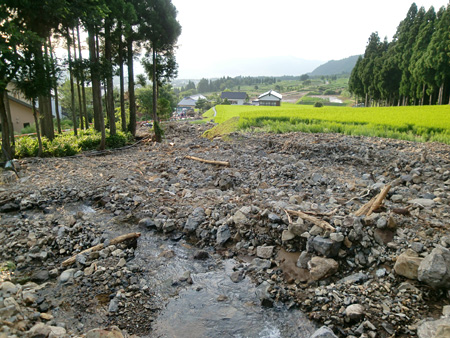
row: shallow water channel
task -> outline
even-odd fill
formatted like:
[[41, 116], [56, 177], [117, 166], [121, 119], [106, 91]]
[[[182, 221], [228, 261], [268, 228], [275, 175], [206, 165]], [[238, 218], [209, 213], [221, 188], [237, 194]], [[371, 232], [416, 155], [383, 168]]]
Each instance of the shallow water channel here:
[[[279, 304], [271, 308], [262, 307], [259, 296], [260, 291], [247, 277], [235, 284], [230, 278], [234, 267], [240, 263], [232, 259], [225, 260], [212, 254], [205, 260], [193, 260], [196, 249], [183, 242], [165, 239], [153, 232], [144, 232], [138, 242], [133, 263], [139, 265], [145, 272], [146, 277], [140, 282], [147, 284], [155, 293], [155, 297], [159, 297], [162, 304], [166, 305], [155, 321], [151, 337], [296, 337], [303, 337], [308, 338], [314, 331], [315, 327], [300, 310], [289, 310], [283, 305]], [[192, 284], [185, 281], [189, 274], [192, 280]]]

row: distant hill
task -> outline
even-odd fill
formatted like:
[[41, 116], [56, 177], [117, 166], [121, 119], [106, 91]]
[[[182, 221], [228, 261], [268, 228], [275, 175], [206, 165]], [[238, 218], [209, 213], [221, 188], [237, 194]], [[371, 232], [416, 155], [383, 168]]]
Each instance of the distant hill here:
[[345, 74], [350, 74], [356, 63], [358, 59], [359, 55], [354, 55], [356, 56], [351, 56], [347, 58], [339, 60], [332, 60], [318, 67], [312, 72], [308, 75], [313, 76], [321, 76]]

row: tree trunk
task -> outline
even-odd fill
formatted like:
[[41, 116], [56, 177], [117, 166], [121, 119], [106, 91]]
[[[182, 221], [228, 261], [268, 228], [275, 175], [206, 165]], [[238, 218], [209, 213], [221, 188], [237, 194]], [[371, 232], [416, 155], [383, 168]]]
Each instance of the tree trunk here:
[[54, 88], [55, 102], [55, 113], [57, 121], [57, 125], [58, 133], [61, 134], [62, 132], [61, 127], [60, 116], [58, 106], [59, 108], [58, 89], [58, 84], [56, 70], [55, 64], [55, 60], [53, 56], [53, 50], [51, 41], [51, 37], [48, 38], [50, 52], [52, 69], [52, 83]]
[[365, 98], [365, 107], [368, 107], [368, 93], [366, 93]]
[[426, 84], [424, 83], [423, 85], [422, 96], [420, 105], [423, 106], [424, 104], [425, 97], [426, 91]]
[[[48, 87], [43, 95], [40, 97], [39, 104], [41, 108], [40, 113], [42, 135], [46, 137], [50, 140], [53, 140], [55, 135], [54, 134], [53, 117], [52, 113], [51, 96], [50, 87]], [[51, 69], [48, 68], [49, 63], [47, 43], [45, 41], [44, 46], [44, 55], [42, 55], [42, 50], [38, 50], [36, 54], [36, 58], [41, 58], [41, 62], [42, 68], [42, 81], [50, 82], [51, 74]]]
[[116, 133], [115, 115], [114, 100], [114, 91], [113, 80], [112, 71], [113, 73], [112, 66], [112, 49], [110, 31], [111, 23], [109, 19], [105, 24], [105, 57], [108, 69], [107, 68], [106, 85], [106, 94], [107, 110], [107, 114], [109, 122], [110, 135], [115, 135]]
[[15, 144], [14, 129], [11, 112], [9, 99], [7, 93], [7, 91], [5, 91], [4, 98], [5, 102], [5, 106], [7, 118], [8, 125], [10, 138], [11, 145], [12, 151], [13, 156], [15, 156]]
[[4, 89], [0, 96], [0, 121], [2, 128], [2, 153], [0, 158], [5, 158], [5, 160], [9, 160], [13, 158], [13, 154], [11, 145], [9, 125], [7, 115], [5, 97], [8, 93]]
[[[82, 107], [81, 91], [80, 84], [80, 76], [78, 70], [80, 69], [75, 69], [75, 75], [77, 88], [78, 100], [78, 109], [79, 117], [80, 129], [83, 129], [84, 122], [83, 121], [84, 119]], [[73, 29], [72, 32], [72, 39], [74, 51], [74, 60], [76, 64], [77, 62], [77, 49], [75, 37], [75, 29]]]
[[36, 133], [38, 141], [38, 157], [41, 157], [43, 152], [43, 150], [41, 136], [39, 128], [39, 120], [37, 116], [36, 107], [36, 103], [34, 99], [32, 101], [33, 111], [33, 115], [36, 127]]
[[124, 70], [123, 63], [124, 65], [123, 54], [123, 50], [124, 46], [123, 45], [122, 36], [120, 36], [119, 45], [119, 59], [120, 91], [120, 104], [121, 116], [122, 132], [126, 132], [127, 128], [126, 121], [125, 100], [124, 93], [125, 89], [124, 88]]
[[152, 108], [154, 124], [155, 139], [158, 143], [162, 142], [162, 138], [161, 131], [159, 124], [159, 119], [157, 113], [157, 79], [156, 68], [157, 70], [156, 63], [156, 50], [153, 46], [152, 57], [153, 55], [153, 72], [152, 76], [153, 88], [153, 97]]
[[68, 60], [69, 70], [70, 83], [71, 97], [71, 108], [73, 125], [74, 135], [77, 136], [77, 125], [75, 109], [75, 99], [74, 86], [73, 73], [73, 69], [71, 51], [71, 41], [70, 35], [69, 28], [67, 28], [67, 34], [66, 38], [67, 42]]
[[442, 83], [440, 87], [439, 92], [438, 104], [441, 105], [443, 104], [443, 97], [444, 87], [444, 83]]
[[[94, 27], [90, 26], [88, 28], [88, 34], [89, 48], [91, 73], [92, 89], [93, 100], [94, 120], [94, 128], [101, 132], [102, 138], [100, 146], [100, 150], [106, 149], [105, 148], [106, 139], [105, 134], [105, 130], [103, 114], [102, 110], [101, 93], [100, 72], [97, 55], [95, 39], [95, 31]], [[97, 122], [97, 126], [95, 125]]]
[[133, 42], [130, 37], [127, 42], [128, 64], [128, 81], [129, 103], [129, 111], [130, 117], [128, 129], [135, 138], [136, 132], [136, 106], [134, 88], [134, 80], [133, 57]]
[[[89, 121], [87, 113], [87, 106], [86, 99], [85, 86], [84, 69], [80, 69], [80, 78], [82, 94], [82, 107], [85, 123], [85, 129], [89, 129]], [[82, 55], [80, 38], [79, 25], [77, 21], [77, 36], [78, 44], [79, 60], [81, 61], [83, 60]]]

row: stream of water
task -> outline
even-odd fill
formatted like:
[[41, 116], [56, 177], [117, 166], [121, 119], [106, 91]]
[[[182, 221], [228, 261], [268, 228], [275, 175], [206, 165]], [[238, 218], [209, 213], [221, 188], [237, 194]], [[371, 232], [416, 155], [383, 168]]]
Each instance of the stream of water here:
[[[154, 323], [151, 337], [199, 337], [259, 337], [263, 338], [276, 337], [303, 337], [308, 338], [315, 330], [314, 324], [307, 320], [303, 313], [297, 310], [289, 310], [283, 305], [277, 305], [272, 308], [265, 308], [260, 305], [259, 291], [251, 281], [247, 278], [238, 283], [232, 282], [230, 278], [234, 266], [238, 264], [234, 259], [225, 260], [213, 256], [204, 261], [194, 260], [193, 257], [196, 250], [182, 241], [177, 242], [163, 239], [156, 234], [148, 232], [141, 235], [135, 254], [135, 263], [147, 271], [145, 280], [140, 283], [147, 283], [166, 306]], [[179, 282], [181, 276], [186, 275], [188, 270], [192, 279], [192, 284]]]

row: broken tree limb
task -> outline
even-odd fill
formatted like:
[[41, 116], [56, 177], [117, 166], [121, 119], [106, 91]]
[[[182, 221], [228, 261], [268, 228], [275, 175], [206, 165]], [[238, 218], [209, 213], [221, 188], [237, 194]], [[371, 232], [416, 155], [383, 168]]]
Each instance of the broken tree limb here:
[[288, 210], [286, 210], [286, 212], [297, 216], [314, 224], [323, 229], [328, 231], [335, 232], [336, 230], [334, 227], [327, 222], [323, 220], [321, 220], [317, 218], [300, 211]]
[[226, 166], [230, 166], [230, 163], [227, 161], [217, 161], [202, 159], [197, 157], [191, 156], [185, 156], [185, 158], [201, 162], [211, 164]]
[[355, 216], [360, 217], [358, 216], [366, 215], [367, 213], [370, 209], [375, 201], [377, 197], [378, 196], [374, 196], [370, 201], [365, 204], [359, 209], [355, 212]]
[[355, 216], [362, 216], [364, 215], [369, 216], [382, 205], [383, 201], [385, 198], [391, 187], [390, 183], [383, 188], [379, 194], [374, 197], [368, 202], [362, 206], [359, 210], [355, 212]]
[[367, 216], [370, 216], [374, 210], [376, 210], [382, 205], [385, 198], [391, 187], [390, 183], [383, 188], [372, 205], [368, 213], [367, 212]]
[[[104, 247], [104, 242], [84, 250], [79, 253], [78, 253], [66, 260], [62, 262], [62, 266], [68, 266], [76, 262], [76, 257], [81, 254], [98, 251], [102, 250]], [[108, 243], [111, 245], [115, 245], [125, 241], [129, 239], [137, 238], [140, 237], [141, 233], [129, 233], [114, 238]]]

